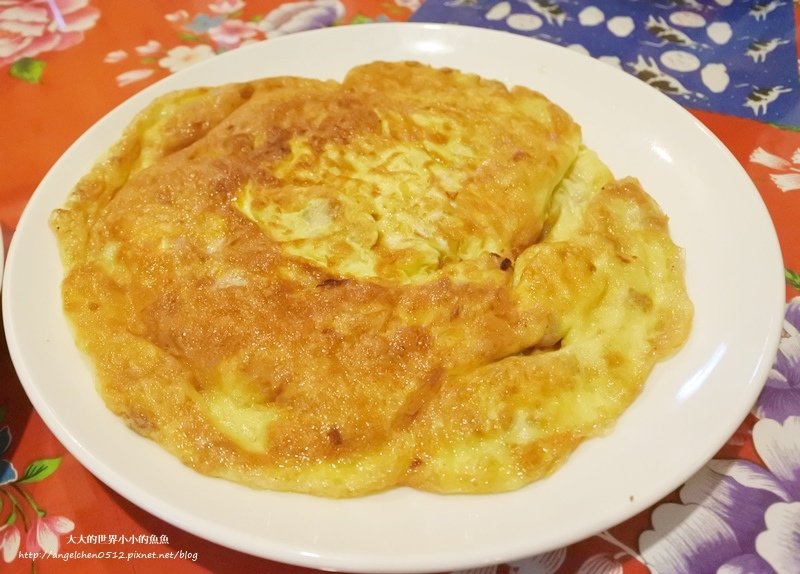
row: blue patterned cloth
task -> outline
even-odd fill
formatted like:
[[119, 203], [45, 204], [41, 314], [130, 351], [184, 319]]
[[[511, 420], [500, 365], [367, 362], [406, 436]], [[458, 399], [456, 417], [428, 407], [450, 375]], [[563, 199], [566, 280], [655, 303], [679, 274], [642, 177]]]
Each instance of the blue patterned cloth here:
[[786, 126], [800, 126], [798, 58], [794, 27], [794, 11], [791, 0], [589, 0], [427, 0], [412, 17], [413, 21], [463, 24], [513, 32], [545, 40], [581, 51], [625, 70], [691, 108], [709, 110]]

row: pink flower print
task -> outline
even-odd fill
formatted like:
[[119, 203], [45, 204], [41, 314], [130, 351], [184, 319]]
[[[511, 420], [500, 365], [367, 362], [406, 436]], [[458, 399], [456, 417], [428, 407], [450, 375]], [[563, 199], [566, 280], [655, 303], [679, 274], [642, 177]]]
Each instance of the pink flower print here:
[[88, 0], [4, 0], [0, 5], [0, 67], [8, 65], [22, 58], [35, 56], [44, 52], [67, 49], [83, 40], [84, 32], [94, 26], [100, 14], [99, 10], [88, 5]]
[[255, 24], [235, 19], [231, 19], [225, 21], [219, 25], [211, 28], [207, 31], [210, 37], [221, 49], [230, 49], [238, 47], [243, 41], [251, 39], [258, 35], [258, 29]]
[[62, 516], [56, 516], [46, 515], [41, 517], [37, 517], [28, 531], [26, 542], [26, 547], [29, 552], [44, 552], [53, 555], [57, 554], [59, 549], [59, 536], [71, 532], [74, 528], [74, 523], [70, 520]]
[[20, 531], [16, 524], [12, 523], [0, 527], [0, 550], [2, 554], [4, 562], [9, 563], [13, 561], [17, 556], [19, 550], [21, 538]]

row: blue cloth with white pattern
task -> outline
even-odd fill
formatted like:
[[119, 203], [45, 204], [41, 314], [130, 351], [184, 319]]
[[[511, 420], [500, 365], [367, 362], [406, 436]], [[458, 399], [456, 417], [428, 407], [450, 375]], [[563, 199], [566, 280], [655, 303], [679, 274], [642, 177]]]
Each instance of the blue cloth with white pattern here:
[[800, 126], [798, 60], [794, 22], [794, 9], [791, 0], [653, 0], [428, 0], [413, 14], [412, 21], [462, 24], [515, 32], [572, 48], [619, 67], [667, 94], [689, 108], [709, 110], [786, 126]]

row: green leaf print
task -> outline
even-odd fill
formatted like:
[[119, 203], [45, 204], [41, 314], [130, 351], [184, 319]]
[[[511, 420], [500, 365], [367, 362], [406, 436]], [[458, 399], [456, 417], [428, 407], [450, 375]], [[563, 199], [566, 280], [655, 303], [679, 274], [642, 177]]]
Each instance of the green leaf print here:
[[55, 458], [39, 459], [29, 464], [18, 483], [29, 483], [38, 482], [46, 478], [55, 472], [59, 466], [61, 461], [60, 457]]
[[187, 32], [183, 32], [178, 35], [181, 40], [189, 42], [202, 42], [202, 37], [196, 34], [191, 33]]
[[789, 284], [791, 286], [795, 289], [800, 290], [800, 273], [787, 268], [785, 270], [785, 276], [786, 280]]
[[359, 24], [370, 23], [374, 20], [362, 14], [356, 14], [351, 20], [350, 24]]
[[10, 75], [29, 83], [40, 83], [43, 72], [46, 65], [43, 61], [28, 57], [24, 57], [14, 62], [9, 70]]

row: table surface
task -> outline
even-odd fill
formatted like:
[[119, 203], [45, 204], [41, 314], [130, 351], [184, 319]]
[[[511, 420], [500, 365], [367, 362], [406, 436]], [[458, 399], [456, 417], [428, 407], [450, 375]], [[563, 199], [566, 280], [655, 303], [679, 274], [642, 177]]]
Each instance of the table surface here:
[[[797, 20], [800, 5], [787, 0], [663, 0], [654, 3], [631, 0], [333, 0], [216, 0], [212, 1], [0, 0], [0, 219], [6, 248], [26, 203], [49, 168], [82, 132], [134, 93], [192, 63], [247, 43], [317, 27], [387, 21], [448, 22], [510, 31], [567, 46], [620, 67], [673, 97], [722, 140], [751, 176], [776, 226], [784, 257], [787, 307], [780, 347], [764, 390], [747, 418], [702, 470], [658, 503], [613, 528], [557, 551], [470, 572], [567, 573], [715, 572], [726, 565], [730, 572], [800, 573], [800, 226], [800, 93]], [[98, 481], [58, 442], [31, 406], [17, 377], [4, 340], [0, 353], [0, 565], [3, 572], [260, 572], [297, 573], [311, 570], [252, 557], [197, 538], [143, 511]], [[63, 553], [106, 552], [106, 558], [49, 560], [35, 559], [31, 552], [41, 549]], [[154, 553], [159, 559], [114, 560]]]

